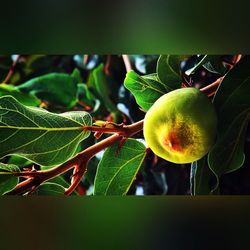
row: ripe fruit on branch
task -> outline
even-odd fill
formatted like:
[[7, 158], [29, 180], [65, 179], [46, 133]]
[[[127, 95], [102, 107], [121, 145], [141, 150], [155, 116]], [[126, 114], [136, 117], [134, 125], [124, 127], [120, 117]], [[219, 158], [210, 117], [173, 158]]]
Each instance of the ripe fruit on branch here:
[[213, 105], [205, 94], [194, 88], [182, 88], [168, 93], [159, 98], [147, 112], [144, 121], [144, 126], [143, 131], [146, 142], [153, 152], [160, 157], [168, 161], [175, 163], [189, 163], [198, 160], [208, 153], [215, 140], [217, 127], [217, 117]]

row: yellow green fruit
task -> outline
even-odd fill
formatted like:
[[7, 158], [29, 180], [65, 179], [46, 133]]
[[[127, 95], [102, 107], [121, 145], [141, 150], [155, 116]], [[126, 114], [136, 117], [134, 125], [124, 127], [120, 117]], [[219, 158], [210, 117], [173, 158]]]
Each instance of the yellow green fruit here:
[[143, 130], [145, 139], [147, 144], [156, 155], [168, 161], [181, 164], [188, 163], [198, 160], [208, 153], [215, 140], [217, 127], [217, 117], [213, 105], [206, 95], [195, 88], [182, 88], [168, 93], [159, 98], [147, 112], [144, 121], [144, 126]]

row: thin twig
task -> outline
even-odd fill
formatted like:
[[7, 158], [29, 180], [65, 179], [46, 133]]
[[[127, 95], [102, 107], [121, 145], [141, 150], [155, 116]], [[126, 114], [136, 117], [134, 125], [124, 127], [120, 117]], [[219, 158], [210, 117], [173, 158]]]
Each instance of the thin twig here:
[[211, 95], [215, 94], [216, 91], [218, 87], [222, 81], [224, 77], [221, 77], [219, 78], [214, 82], [210, 84], [209, 85], [202, 88], [199, 90], [201, 91], [207, 95], [208, 96], [213, 96]]
[[33, 187], [34, 186], [36, 186], [37, 182], [35, 178], [30, 178], [18, 184], [15, 188], [15, 189], [12, 190], [4, 194], [7, 195], [12, 195], [21, 194], [25, 192], [27, 190]]
[[130, 60], [128, 55], [122, 55], [123, 61], [127, 72], [131, 71], [133, 68]]
[[14, 72], [15, 67], [20, 58], [20, 55], [17, 55], [16, 59], [13, 61], [12, 66], [11, 66], [7, 75], [3, 82], [4, 83], [8, 83]]
[[106, 75], [110, 75], [110, 68], [112, 56], [110, 55], [108, 55], [106, 61], [105, 65], [104, 66], [104, 71]]
[[74, 175], [71, 180], [71, 184], [69, 188], [66, 190], [64, 194], [67, 195], [68, 195], [72, 194], [75, 189], [77, 188], [83, 177], [86, 171], [87, 165], [87, 163], [83, 162], [81, 166], [79, 166], [75, 167], [74, 171]]
[[241, 60], [242, 56], [243, 55], [239, 54], [234, 56], [233, 57], [231, 61], [228, 61], [224, 59], [223, 62], [224, 63], [228, 65], [230, 71], [240, 60]]
[[[213, 96], [216, 92], [218, 88], [219, 84], [220, 85], [224, 78], [224, 76], [219, 78], [216, 81], [210, 84], [209, 85], [202, 88], [200, 90], [208, 96]], [[230, 70], [241, 60], [242, 56], [243, 55], [239, 54], [233, 57], [232, 61], [222, 61], [225, 63], [229, 66], [229, 70]]]

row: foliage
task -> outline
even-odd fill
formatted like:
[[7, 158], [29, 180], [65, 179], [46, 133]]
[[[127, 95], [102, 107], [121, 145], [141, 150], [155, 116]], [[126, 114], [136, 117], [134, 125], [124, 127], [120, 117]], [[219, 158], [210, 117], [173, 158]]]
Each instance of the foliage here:
[[[121, 146], [123, 147], [119, 150], [117, 143], [110, 147], [106, 150], [103, 157], [98, 166], [98, 169], [95, 180], [94, 193], [96, 195], [122, 195], [126, 194], [140, 167], [145, 157], [146, 153], [145, 147], [142, 143], [137, 141], [133, 139], [129, 139]], [[113, 162], [112, 167], [110, 166], [109, 162]]]
[[7, 155], [16, 154], [21, 156], [39, 165], [50, 166], [59, 164], [65, 161], [74, 154], [79, 143], [84, 139], [89, 136], [89, 132], [82, 129], [82, 126], [91, 125], [91, 118], [89, 114], [83, 111], [82, 112], [76, 111], [59, 114], [53, 114], [43, 109], [27, 107], [23, 105], [10, 96], [5, 96], [0, 98], [0, 112], [1, 116], [0, 127], [0, 135], [1, 139], [0, 144], [1, 149], [0, 158]]
[[[250, 108], [250, 56], [214, 55], [132, 55], [126, 57], [132, 69], [126, 73], [123, 56], [75, 55], [70, 56], [20, 55], [18, 57], [10, 56], [0, 56], [0, 194], [62, 195], [63, 193], [77, 195], [174, 194], [250, 194], [250, 188], [248, 184], [250, 176], [249, 161], [250, 132], [249, 128]], [[145, 144], [140, 121], [144, 118], [145, 114], [159, 97], [175, 89], [192, 86], [199, 88], [210, 97], [216, 109], [219, 123], [216, 142], [206, 156], [192, 164], [178, 165], [164, 160], [151, 153]], [[31, 183], [26, 190], [22, 188], [25, 178]], [[237, 187], [232, 183], [238, 183]]]

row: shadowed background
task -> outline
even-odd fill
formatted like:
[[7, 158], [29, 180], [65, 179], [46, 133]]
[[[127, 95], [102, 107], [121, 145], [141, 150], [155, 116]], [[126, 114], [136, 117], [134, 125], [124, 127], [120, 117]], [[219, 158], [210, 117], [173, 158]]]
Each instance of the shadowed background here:
[[39, 53], [52, 54], [74, 53], [79, 52], [90, 54], [117, 54], [122, 53], [153, 54], [165, 54], [202, 53], [219, 54], [226, 53], [233, 54], [241, 52], [250, 52], [250, 38], [248, 26], [249, 3], [245, 1], [238, 2], [232, 1], [218, 1], [214, 0], [206, 1], [191, 0], [187, 1], [173, 0], [151, 0], [121, 1], [107, 0], [103, 1], [95, 0], [56, 0], [52, 1], [46, 0], [42, 1], [27, 0], [23, 1], [12, 1], [1, 3], [1, 15], [0, 19], [1, 35], [1, 54], [6, 53], [24, 53], [35, 54]]
[[174, 197], [153, 197], [138, 198], [132, 197], [95, 197], [82, 199], [76, 198], [48, 198], [44, 197], [20, 198], [8, 198], [1, 199], [1, 227], [0, 232], [1, 236], [1, 249], [119, 249], [221, 249], [239, 249], [248, 243], [249, 206], [249, 198], [235, 197], [228, 198], [224, 197], [198, 197], [194, 198]]

